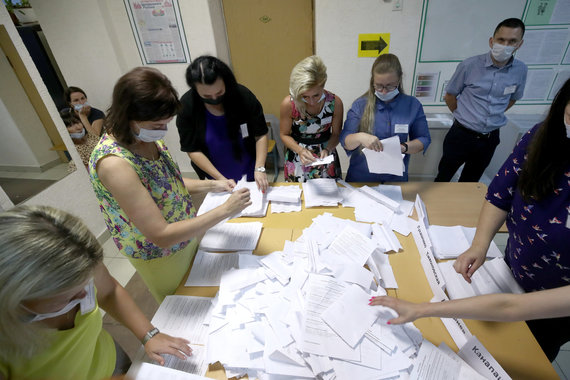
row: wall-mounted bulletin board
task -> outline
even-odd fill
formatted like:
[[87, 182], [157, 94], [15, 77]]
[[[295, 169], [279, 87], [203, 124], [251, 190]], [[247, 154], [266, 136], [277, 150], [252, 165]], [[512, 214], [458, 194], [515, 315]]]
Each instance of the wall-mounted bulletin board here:
[[529, 70], [524, 95], [517, 105], [549, 105], [560, 87], [570, 76], [570, 0], [477, 0], [423, 0], [422, 17], [414, 73], [412, 92], [425, 106], [444, 106], [445, 86], [453, 74], [458, 63], [466, 58], [490, 51], [488, 42], [497, 24], [506, 18], [515, 17], [521, 18], [525, 22], [526, 28], [523, 45], [516, 53], [515, 57], [527, 64]]

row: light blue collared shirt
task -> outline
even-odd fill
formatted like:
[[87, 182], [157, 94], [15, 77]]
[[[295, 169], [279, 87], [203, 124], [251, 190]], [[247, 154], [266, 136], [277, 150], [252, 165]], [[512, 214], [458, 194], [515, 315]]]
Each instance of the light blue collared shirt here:
[[466, 59], [458, 65], [446, 88], [446, 92], [452, 95], [457, 95], [457, 108], [453, 113], [455, 119], [465, 126], [480, 133], [487, 133], [506, 125], [506, 118], [504, 113], [510, 101], [522, 98], [526, 81], [527, 67], [523, 62], [513, 58], [504, 66], [499, 68], [494, 65], [489, 52]]

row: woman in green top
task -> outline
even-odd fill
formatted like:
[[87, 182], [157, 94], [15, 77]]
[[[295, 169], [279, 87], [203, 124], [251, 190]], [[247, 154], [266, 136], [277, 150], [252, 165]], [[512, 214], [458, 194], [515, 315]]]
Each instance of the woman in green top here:
[[91, 181], [108, 229], [120, 252], [127, 256], [159, 303], [168, 295], [174, 293], [187, 271], [197, 249], [197, 237], [224, 219], [236, 214], [250, 204], [249, 191], [245, 189], [235, 191], [226, 203], [203, 215], [196, 217], [190, 193], [209, 191], [230, 191], [234, 183], [229, 180], [215, 180], [202, 181], [183, 178], [178, 167], [162, 140], [166, 134], [168, 125], [181, 107], [176, 91], [167, 77], [154, 68], [140, 67], [134, 69], [119, 79], [114, 88], [112, 103], [105, 121], [105, 132], [92, 154], [89, 166]]
[[148, 339], [144, 338], [154, 328], [126, 291], [109, 273], [103, 263], [103, 251], [96, 239], [79, 219], [59, 210], [44, 206], [20, 206], [0, 214], [0, 308], [0, 379], [99, 379], [125, 373], [130, 362], [122, 350], [116, 350], [113, 340], [107, 332], [102, 329], [102, 316], [98, 309], [98, 305], [127, 327], [140, 339], [144, 341], [144, 348], [150, 358], [163, 364], [164, 360], [159, 354], [171, 354], [181, 358], [192, 354], [186, 340], [159, 333]]

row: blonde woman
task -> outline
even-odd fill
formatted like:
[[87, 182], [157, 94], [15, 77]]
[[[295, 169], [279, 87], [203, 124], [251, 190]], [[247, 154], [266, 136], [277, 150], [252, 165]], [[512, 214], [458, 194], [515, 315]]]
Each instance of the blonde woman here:
[[[341, 177], [341, 171], [340, 164], [336, 150], [342, 126], [343, 106], [341, 99], [332, 93], [324, 89], [327, 80], [326, 67], [318, 56], [311, 56], [304, 59], [293, 68], [290, 78], [290, 95], [286, 96], [280, 105], [280, 136], [285, 146], [284, 179], [289, 182], [303, 182], [309, 179], [318, 178], [334, 178]], [[308, 166], [318, 158], [323, 158], [332, 154], [335, 160], [328, 165]]]
[[[370, 83], [368, 91], [354, 102], [348, 112], [340, 140], [350, 159], [346, 180], [350, 182], [371, 182], [408, 181], [408, 167], [410, 155], [427, 150], [431, 140], [425, 115], [421, 103], [414, 97], [404, 94], [402, 88], [402, 68], [397, 56], [390, 54], [379, 55], [372, 66]], [[403, 176], [370, 173], [365, 157], [361, 152], [361, 148], [366, 148], [377, 151], [383, 151], [381, 140], [396, 135], [400, 138], [401, 152], [406, 155], [404, 159], [405, 169]]]
[[130, 361], [124, 352], [102, 328], [102, 315], [99, 311], [99, 306], [132, 331], [142, 343], [150, 358], [163, 365], [164, 361], [160, 354], [171, 354], [183, 359], [192, 353], [187, 340], [160, 333], [151, 324], [126, 291], [109, 273], [103, 263], [103, 250], [95, 237], [78, 218], [59, 210], [44, 206], [20, 206], [0, 214], [0, 313], [0, 379], [100, 379], [123, 374], [129, 369]]

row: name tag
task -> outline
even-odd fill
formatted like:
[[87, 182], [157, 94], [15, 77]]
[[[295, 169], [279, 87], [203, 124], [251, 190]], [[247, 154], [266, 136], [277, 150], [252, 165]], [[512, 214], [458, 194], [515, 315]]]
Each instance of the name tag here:
[[395, 132], [396, 134], [403, 133], [407, 134], [409, 130], [409, 125], [407, 124], [396, 124], [395, 127]]
[[513, 85], [505, 88], [504, 91], [503, 95], [507, 95], [510, 94], [515, 93], [516, 89], [517, 89], [517, 85]]
[[240, 125], [240, 126], [242, 138], [247, 138], [249, 136], [248, 131], [247, 124], [245, 123], [243, 124]]
[[321, 119], [321, 126], [323, 125], [330, 124], [332, 121], [332, 116], [331, 116]]

